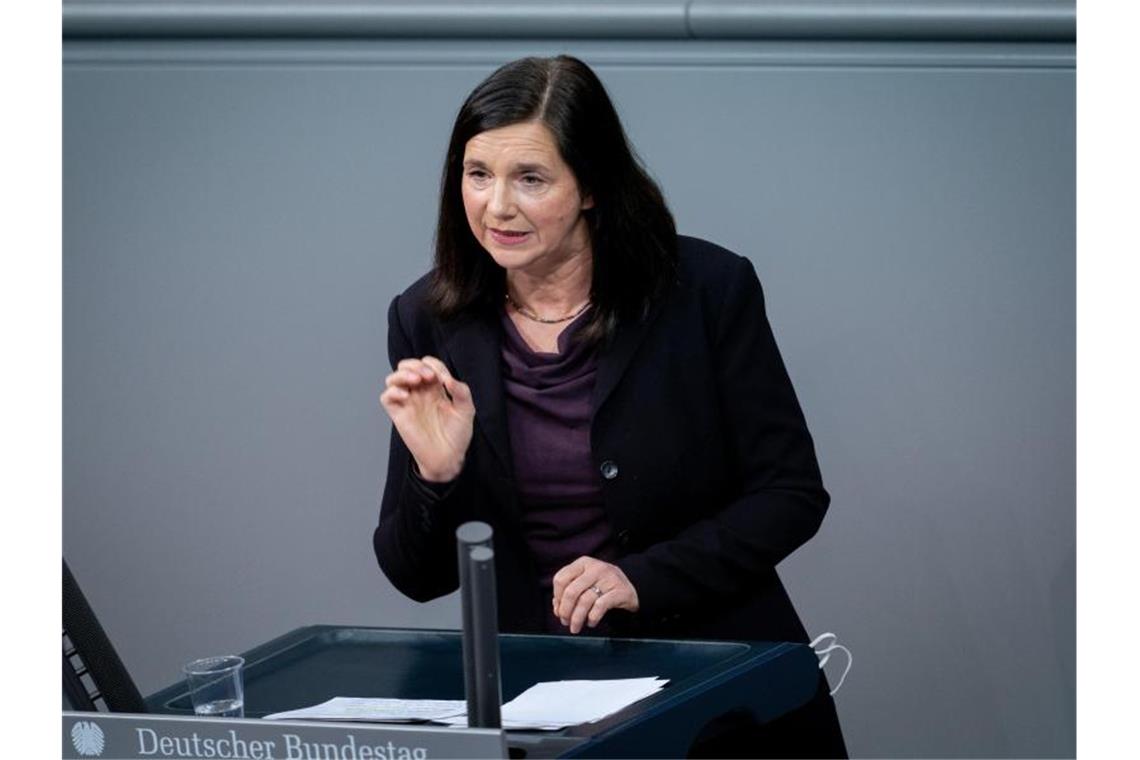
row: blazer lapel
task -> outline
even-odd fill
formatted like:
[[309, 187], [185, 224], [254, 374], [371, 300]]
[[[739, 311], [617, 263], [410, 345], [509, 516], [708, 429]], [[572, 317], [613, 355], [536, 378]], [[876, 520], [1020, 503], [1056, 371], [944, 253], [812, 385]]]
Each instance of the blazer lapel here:
[[661, 300], [658, 300], [644, 317], [636, 320], [628, 319], [620, 322], [612, 341], [599, 352], [596, 379], [591, 401], [591, 408], [594, 417], [618, 384], [661, 309]]
[[482, 434], [506, 473], [512, 473], [513, 468], [510, 454], [501, 368], [501, 329], [494, 321], [494, 314], [479, 313], [445, 325], [441, 350], [446, 356], [440, 357], [451, 369], [454, 375], [470, 387], [476, 409], [476, 427]]

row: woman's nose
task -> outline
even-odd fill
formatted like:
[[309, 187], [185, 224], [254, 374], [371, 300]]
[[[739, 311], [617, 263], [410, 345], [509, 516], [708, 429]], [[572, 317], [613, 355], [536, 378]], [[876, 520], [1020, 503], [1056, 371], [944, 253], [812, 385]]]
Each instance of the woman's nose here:
[[514, 215], [514, 201], [510, 190], [509, 183], [501, 181], [496, 181], [492, 189], [489, 205], [489, 210], [493, 215], [501, 217], [508, 217]]

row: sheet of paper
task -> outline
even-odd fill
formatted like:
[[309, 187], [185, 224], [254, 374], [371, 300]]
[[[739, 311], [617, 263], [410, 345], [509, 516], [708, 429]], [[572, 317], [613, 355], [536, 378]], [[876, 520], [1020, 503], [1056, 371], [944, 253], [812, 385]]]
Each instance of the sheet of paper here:
[[[516, 722], [503, 719], [500, 724], [504, 730], [532, 730], [555, 731], [566, 728], [568, 724], [560, 723], [542, 723], [523, 721]], [[466, 715], [451, 717], [432, 722], [442, 724], [453, 727], [460, 727], [464, 728], [468, 726], [467, 717]]]
[[[504, 729], [557, 730], [568, 726], [598, 721], [626, 707], [659, 691], [668, 683], [668, 679], [644, 678], [597, 680], [574, 680], [538, 683], [501, 707], [502, 725]], [[438, 721], [455, 726], [467, 726], [466, 715], [462, 715]]]
[[466, 713], [466, 700], [407, 700], [387, 698], [360, 698], [336, 697], [323, 703], [310, 707], [267, 715], [266, 719], [392, 722], [414, 722], [437, 721]]
[[[648, 677], [644, 678], [597, 680], [572, 680], [537, 683], [501, 707], [502, 727], [508, 730], [557, 730], [573, 725], [598, 721], [626, 707], [659, 691], [668, 683], [667, 679]], [[267, 715], [265, 719], [299, 719], [340, 721], [401, 722], [432, 722], [455, 726], [467, 726], [465, 700], [408, 700], [385, 698], [359, 698], [337, 697], [315, 706]]]

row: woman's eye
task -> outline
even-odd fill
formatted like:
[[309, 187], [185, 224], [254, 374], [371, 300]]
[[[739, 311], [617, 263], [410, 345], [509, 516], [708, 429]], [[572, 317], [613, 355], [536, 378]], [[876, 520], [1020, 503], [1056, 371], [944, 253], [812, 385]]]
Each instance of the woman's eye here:
[[473, 180], [479, 181], [483, 180], [487, 178], [487, 173], [481, 170], [470, 170], [467, 174], [468, 177]]
[[523, 184], [529, 186], [537, 186], [543, 184], [544, 180], [542, 178], [535, 175], [525, 175], [522, 179]]

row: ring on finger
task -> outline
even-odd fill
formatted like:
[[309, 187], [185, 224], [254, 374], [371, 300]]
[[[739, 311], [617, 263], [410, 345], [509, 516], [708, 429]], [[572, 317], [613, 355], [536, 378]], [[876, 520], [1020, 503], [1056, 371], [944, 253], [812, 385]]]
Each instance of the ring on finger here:
[[599, 597], [603, 595], [604, 593], [596, 584], [589, 589], [592, 591]]

